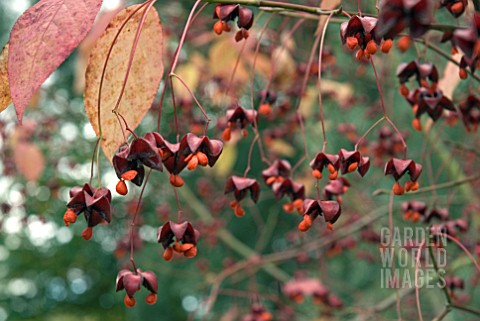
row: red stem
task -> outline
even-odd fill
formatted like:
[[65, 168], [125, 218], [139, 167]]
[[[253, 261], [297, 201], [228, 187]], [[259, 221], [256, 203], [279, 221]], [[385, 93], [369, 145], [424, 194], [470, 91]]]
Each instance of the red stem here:
[[321, 88], [321, 84], [322, 74], [321, 70], [322, 64], [322, 56], [325, 37], [326, 31], [331, 18], [333, 14], [330, 14], [325, 22], [322, 33], [320, 43], [320, 45], [318, 63], [318, 93], [320, 113], [320, 118], [322, 127], [323, 139], [323, 143], [322, 152], [325, 152], [326, 147], [327, 143], [326, 133], [324, 121], [323, 102]]
[[[224, 102], [225, 100], [225, 99], [229, 94], [234, 77], [236, 73], [237, 69], [239, 65], [240, 60], [243, 55], [244, 49], [245, 51], [247, 41], [244, 41], [241, 49], [237, 57], [234, 67], [232, 71], [227, 88], [224, 94]], [[236, 96], [235, 99], [237, 99]]]
[[[137, 139], [138, 137], [130, 127], [129, 127], [127, 122], [125, 118], [118, 112], [117, 111], [113, 111], [115, 115], [116, 115], [119, 122], [120, 122], [120, 117], [123, 122], [124, 122], [125, 128], [125, 130], [129, 132]], [[121, 122], [120, 125], [121, 127]]]
[[122, 86], [118, 99], [113, 110], [117, 111], [118, 108], [124, 93], [131, 69], [133, 62], [134, 57], [138, 44], [139, 39], [146, 19], [149, 11], [156, 1], [157, 0], [151, 0], [148, 4], [144, 12], [143, 13], [137, 29], [137, 30], [132, 47], [130, 55], [128, 62], [127, 68]]
[[399, 136], [401, 140], [402, 144], [404, 148], [404, 159], [406, 159], [407, 150], [407, 146], [402, 134], [401, 133], [387, 115], [381, 87], [378, 76], [373, 59], [373, 56], [370, 60], [372, 68], [373, 69], [377, 87], [381, 104], [382, 109], [384, 116], [387, 121], [392, 127], [394, 130]]
[[177, 222], [181, 222], [183, 214], [183, 210], [182, 210], [179, 197], [178, 192], [176, 187], [173, 187], [175, 195], [177, 207]]
[[146, 176], [140, 193], [135, 211], [134, 215], [131, 222], [130, 233], [130, 260], [133, 266], [135, 273], [137, 272], [137, 269], [135, 265], [134, 258], [134, 237], [136, 221], [140, 207], [141, 202], [145, 188], [149, 179], [150, 175], [152, 171], [150, 168]]
[[246, 177], [251, 168], [251, 160], [253, 151], [253, 147], [254, 147], [256, 141], [259, 140], [259, 135], [256, 135], [252, 142], [250, 147], [249, 150], [248, 156], [247, 167], [245, 171], [243, 176]]
[[171, 77], [174, 77], [178, 79], [186, 89], [192, 97], [196, 103], [204, 117], [205, 117], [206, 121], [205, 129], [204, 133], [206, 136], [206, 132], [208, 128], [209, 123], [211, 120], [208, 116], [198, 100], [191, 90], [185, 82], [181, 77], [174, 73], [170, 73]]
[[422, 251], [422, 249], [425, 245], [426, 243], [424, 240], [420, 245], [416, 256], [415, 267], [415, 288], [416, 302], [419, 319], [421, 321], [423, 321], [422, 313], [421, 308], [419, 293], [418, 281], [419, 263]]
[[300, 104], [305, 91], [306, 86], [310, 75], [310, 70], [313, 63], [313, 59], [317, 48], [320, 42], [320, 33], [315, 39], [314, 43], [311, 50], [307, 64], [306, 69], [302, 83], [302, 84], [296, 105], [297, 115], [301, 129], [303, 145], [304, 145], [304, 153], [303, 155], [292, 168], [292, 175], [301, 164], [304, 160], [309, 158], [308, 153], [308, 149], [306, 140], [306, 136], [304, 128], [303, 120], [299, 112]]
[[[255, 110], [254, 95], [254, 89], [255, 69], [258, 55], [261, 43], [261, 40], [269, 24], [274, 16], [272, 13], [268, 19], [265, 24], [260, 33], [255, 50], [252, 65], [251, 78], [251, 82], [250, 93], [251, 99], [252, 109]], [[263, 147], [263, 143], [260, 134], [258, 130], [258, 126], [256, 117], [254, 117], [253, 122], [253, 129], [255, 133], [255, 137], [258, 137], [258, 143], [261, 160], [265, 163], [269, 165], [271, 164], [265, 154]]]
[[439, 233], [434, 234], [437, 235], [441, 237], [445, 237], [452, 241], [463, 250], [470, 259], [475, 266], [479, 273], [480, 273], [480, 266], [478, 262], [476, 261], [474, 257], [468, 249], [457, 239], [447, 234]]
[[355, 151], [357, 151], [358, 147], [358, 146], [372, 130], [377, 126], [384, 120], [386, 119], [384, 115], [383, 117], [378, 120], [362, 135], [358, 140], [355, 146]]

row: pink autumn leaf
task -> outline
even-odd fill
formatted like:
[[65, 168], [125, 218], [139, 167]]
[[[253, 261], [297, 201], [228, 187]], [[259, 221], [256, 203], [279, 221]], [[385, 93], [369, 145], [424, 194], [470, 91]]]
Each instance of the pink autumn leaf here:
[[89, 31], [101, 6], [102, 0], [41, 0], [22, 15], [15, 24], [11, 32], [9, 44], [8, 75], [11, 95], [19, 122], [21, 121], [26, 108], [33, 94], [42, 84], [60, 65], [80, 43]]
[[16, 167], [19, 173], [23, 175], [28, 181], [37, 181], [42, 174], [45, 167], [45, 160], [43, 155], [40, 149], [35, 145], [31, 143], [25, 142], [20, 142], [15, 146], [13, 155]]

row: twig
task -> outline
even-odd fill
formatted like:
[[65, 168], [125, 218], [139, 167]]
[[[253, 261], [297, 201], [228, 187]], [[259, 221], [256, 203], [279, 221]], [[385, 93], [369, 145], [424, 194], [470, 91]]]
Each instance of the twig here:
[[[246, 258], [259, 255], [259, 254], [239, 240], [227, 230], [223, 228], [217, 230], [217, 237], [229, 247], [242, 256]], [[209, 211], [205, 206], [189, 188], [189, 187], [185, 185], [177, 191], [182, 195], [182, 197], [189, 200], [189, 207], [199, 216], [201, 220], [207, 223], [212, 223], [214, 220]], [[273, 265], [268, 264], [262, 267], [265, 271], [275, 278], [283, 282], [289, 280], [290, 276], [282, 270]]]
[[[414, 192], [410, 192], [411, 195], [415, 195], [423, 193], [427, 193], [436, 190], [445, 189], [461, 185], [480, 179], [480, 174], [479, 174], [467, 177], [457, 180], [439, 184], [433, 185], [427, 187], [421, 188]], [[383, 189], [379, 189], [375, 191], [374, 191], [372, 195], [375, 196], [390, 194], [390, 190]]]
[[456, 304], [452, 304], [452, 307], [456, 309], [468, 312], [477, 316], [480, 316], [480, 311], [473, 309], [469, 307], [461, 306]]
[[290, 3], [286, 3], [274, 1], [264, 0], [201, 0], [204, 2], [210, 3], [233, 4], [237, 4], [258, 7], [267, 7], [277, 9], [282, 9], [290, 11], [311, 13], [312, 14], [319, 15], [342, 14], [342, 9], [340, 6], [338, 9], [330, 10], [322, 10], [321, 8], [309, 6]]
[[[434, 267], [435, 270], [439, 278], [440, 276], [440, 274], [438, 264], [435, 258], [431, 244], [428, 244], [428, 247], [429, 255], [433, 263]], [[447, 306], [448, 306], [452, 304], [452, 300], [450, 295], [446, 286], [445, 285], [442, 289], [444, 293], [445, 297], [447, 301]]]
[[451, 311], [451, 306], [445, 306], [441, 313], [431, 321], [439, 321], [443, 320], [446, 315]]
[[[430, 43], [431, 42], [427, 43], [424, 39], [419, 38], [415, 38], [414, 40], [419, 43], [420, 43], [439, 54], [441, 56], [458, 66], [460, 66], [459, 62], [452, 58], [451, 55], [445, 52], [438, 47]], [[468, 69], [467, 70], [471, 77], [480, 82], [480, 77], [479, 77], [473, 73]]]

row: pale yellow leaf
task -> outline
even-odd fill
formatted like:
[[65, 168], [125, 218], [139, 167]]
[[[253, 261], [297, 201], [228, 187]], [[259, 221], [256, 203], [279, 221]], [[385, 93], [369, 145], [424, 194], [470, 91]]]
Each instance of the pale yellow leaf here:
[[351, 84], [346, 83], [342, 83], [335, 81], [324, 79], [322, 79], [322, 93], [330, 96], [330, 98], [334, 99], [339, 105], [343, 106], [347, 106], [351, 103], [353, 96], [354, 92]]
[[[210, 47], [209, 54], [209, 70], [212, 76], [220, 78], [229, 81], [241, 49], [241, 44], [232, 42], [232, 37], [221, 38], [214, 44]], [[235, 80], [241, 83], [245, 83], [249, 78], [249, 74], [246, 69], [244, 61], [241, 57], [235, 74]]]
[[[458, 65], [454, 64], [453, 62], [449, 61], [446, 65], [444, 69], [443, 77], [439, 80], [438, 87], [440, 89], [443, 91], [443, 95], [452, 100], [453, 93], [461, 80], [459, 76], [458, 69]], [[452, 57], [452, 58], [459, 63], [462, 55], [458, 54]]]
[[[153, 6], [147, 15], [138, 44], [123, 97], [119, 106], [118, 111], [125, 119], [132, 131], [137, 127], [150, 108], [157, 92], [163, 73], [163, 36], [161, 24], [156, 10]], [[102, 135], [101, 146], [107, 158], [111, 161], [113, 155], [124, 140], [123, 134], [116, 116], [112, 112], [120, 93], [126, 72], [132, 46], [138, 26], [145, 9], [142, 8], [128, 21], [116, 41], [108, 61], [101, 94], [100, 110]], [[113, 40], [121, 26], [126, 20], [140, 5], [135, 5], [127, 8], [118, 13], [97, 41], [90, 56], [86, 73], [86, 83], [84, 97], [86, 111], [95, 133], [100, 136], [100, 129], [98, 123], [98, 97], [102, 72], [106, 57]]]
[[270, 146], [270, 150], [276, 154], [281, 155], [279, 156], [289, 157], [293, 156], [295, 153], [295, 148], [285, 141], [280, 139], [276, 139], [274, 140], [273, 140]]
[[[341, 0], [322, 0], [320, 6], [321, 10], [333, 10], [337, 8], [341, 5]], [[329, 16], [323, 15], [320, 18], [319, 24], [316, 33], [317, 34], [323, 30], [324, 26], [325, 23], [328, 17]]]
[[296, 64], [291, 54], [287, 48], [282, 47], [278, 47], [273, 51], [272, 56], [273, 61], [275, 61], [274, 74], [274, 79], [277, 84], [282, 88], [286, 86], [291, 86], [294, 76], [296, 72]]
[[0, 55], [0, 112], [4, 110], [12, 103], [12, 99], [10, 95], [10, 89], [8, 79], [7, 65], [8, 59], [8, 52], [9, 44], [7, 43], [3, 49]]
[[[195, 91], [198, 86], [200, 78], [200, 71], [198, 67], [195, 63], [188, 63], [178, 67], [174, 73], [179, 76], [188, 87], [193, 94]], [[182, 84], [180, 80], [175, 77], [174, 76], [172, 80], [176, 99], [181, 100], [192, 100], [192, 98], [186, 87]]]
[[224, 144], [222, 153], [219, 159], [213, 168], [212, 168], [215, 175], [221, 177], [226, 177], [230, 172], [231, 174], [232, 169], [236, 162], [238, 154], [238, 150], [235, 143], [229, 142], [228, 144]]
[[300, 114], [305, 118], [308, 118], [312, 116], [312, 114], [318, 110], [319, 109], [315, 110], [313, 109], [318, 108], [318, 90], [316, 86], [309, 86], [306, 90], [302, 99], [300, 103], [299, 110]]
[[[266, 79], [269, 77], [271, 70], [272, 65], [270, 57], [265, 54], [259, 53], [256, 58], [255, 65], [255, 73], [260, 75], [261, 76]], [[255, 57], [255, 53], [254, 52], [250, 52], [246, 57], [245, 61], [249, 64], [249, 68], [253, 68], [253, 62]]]
[[30, 143], [24, 142], [19, 142], [14, 148], [14, 159], [16, 167], [19, 173], [23, 175], [28, 181], [36, 181], [41, 175], [43, 171], [45, 166], [45, 162], [43, 154], [37, 146]]

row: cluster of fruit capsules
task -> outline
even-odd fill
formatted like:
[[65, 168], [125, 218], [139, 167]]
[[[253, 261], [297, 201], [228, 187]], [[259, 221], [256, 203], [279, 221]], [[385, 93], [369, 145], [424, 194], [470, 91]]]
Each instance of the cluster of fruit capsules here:
[[[416, 163], [412, 160], [408, 159], [401, 159], [393, 158], [386, 163], [384, 171], [385, 175], [391, 175], [395, 180], [392, 190], [395, 195], [402, 195], [406, 192], [415, 191], [419, 188], [418, 179], [421, 173], [423, 168], [421, 164]], [[409, 177], [404, 186], [402, 186], [399, 180], [408, 173]]]
[[[420, 118], [425, 113], [434, 121], [438, 120], [442, 115], [444, 110], [455, 111], [454, 105], [450, 99], [444, 95], [442, 91], [438, 87], [438, 83], [439, 77], [437, 69], [434, 64], [428, 63], [419, 64], [416, 60], [409, 63], [403, 63], [398, 66], [397, 71], [397, 76], [400, 82], [400, 92], [411, 106], [414, 114], [414, 119], [412, 122], [412, 127], [420, 132], [422, 128]], [[413, 90], [409, 90], [406, 84], [414, 76], [418, 83], [418, 87]]]
[[239, 5], [229, 4], [218, 4], [215, 9], [213, 17], [215, 19], [219, 19], [214, 25], [214, 32], [219, 35], [225, 32], [230, 32], [231, 28], [229, 22], [237, 19], [237, 25], [239, 29], [235, 35], [235, 40], [238, 42], [249, 37], [249, 33], [248, 30], [252, 27], [254, 19], [253, 11], [247, 8], [243, 7]]
[[258, 113], [261, 115], [265, 116], [269, 116], [271, 115], [273, 111], [271, 106], [277, 101], [277, 96], [275, 92], [268, 90], [263, 90], [259, 92], [257, 96], [261, 103], [258, 109]]
[[339, 298], [334, 294], [319, 280], [315, 278], [309, 278], [304, 275], [298, 274], [295, 279], [285, 283], [283, 287], [283, 292], [286, 296], [292, 300], [297, 303], [302, 303], [305, 297], [310, 296], [313, 298], [313, 302], [317, 304], [323, 303], [324, 304], [331, 307], [336, 308], [342, 307], [343, 303], [340, 298]]
[[126, 195], [128, 191], [124, 181], [129, 180], [136, 185], [140, 186], [143, 182], [145, 174], [144, 166], [157, 170], [163, 170], [163, 164], [170, 173], [170, 183], [176, 187], [180, 187], [184, 185], [184, 181], [178, 174], [186, 168], [191, 171], [197, 168], [197, 166], [208, 166], [213, 167], [223, 151], [223, 142], [204, 136], [197, 136], [191, 133], [185, 134], [179, 143], [170, 143], [158, 133], [154, 132], [149, 132], [142, 138], [136, 138], [129, 144], [123, 144], [115, 154], [112, 161], [115, 171], [120, 180], [117, 185], [117, 192], [122, 195]]
[[429, 0], [417, 0], [413, 1], [409, 0], [386, 0], [382, 2], [379, 13], [377, 26], [375, 31], [376, 37], [381, 37], [393, 39], [408, 27], [409, 31], [409, 35], [413, 38], [420, 37], [428, 31], [433, 18], [433, 2]]
[[347, 236], [343, 238], [332, 242], [327, 246], [326, 251], [326, 255], [329, 257], [335, 256], [340, 254], [344, 251], [352, 249], [357, 245], [357, 242], [355, 238], [351, 236]]
[[324, 188], [323, 190], [323, 194], [325, 195], [326, 200], [336, 200], [341, 206], [342, 202], [342, 195], [346, 193], [351, 185], [349, 181], [344, 177], [340, 177], [335, 180], [330, 181]]
[[468, 229], [468, 221], [464, 218], [458, 218], [460, 219], [451, 220], [432, 225], [430, 228], [430, 233], [433, 239], [440, 246], [444, 240], [441, 234], [446, 234], [453, 237], [457, 238], [459, 233], [465, 233]]
[[169, 221], [157, 230], [157, 239], [158, 243], [161, 243], [164, 249], [163, 257], [166, 261], [170, 261], [173, 257], [174, 253], [182, 254], [184, 256], [191, 259], [197, 255], [197, 244], [200, 234], [198, 230], [194, 228], [190, 222], [186, 221], [179, 223]]
[[463, 53], [463, 55], [460, 61], [459, 77], [465, 80], [468, 76], [466, 68], [469, 68], [472, 73], [474, 73], [476, 69], [480, 67], [480, 12], [476, 11], [473, 16], [472, 22], [467, 29], [456, 29], [447, 39], [451, 37], [451, 40], [455, 48], [460, 48]]
[[157, 170], [162, 171], [163, 169], [161, 156], [157, 148], [154, 140], [148, 138], [152, 137], [148, 134], [141, 138], [137, 137], [127, 144], [123, 144], [116, 152], [113, 157], [112, 163], [119, 181], [116, 186], [116, 191], [121, 195], [125, 195], [129, 192], [125, 181], [130, 181], [138, 186], [142, 185], [145, 175], [145, 170], [144, 166]]
[[420, 220], [428, 224], [434, 219], [442, 221], [447, 221], [449, 218], [449, 214], [448, 209], [444, 208], [435, 208], [429, 209], [425, 202], [417, 201], [410, 201], [402, 203], [401, 208], [403, 215], [404, 219], [412, 221], [414, 224]]
[[480, 121], [480, 99], [472, 94], [467, 97], [458, 105], [461, 116], [466, 129], [469, 132], [476, 132], [478, 129], [478, 125]]
[[235, 199], [230, 202], [230, 207], [234, 210], [234, 214], [238, 217], [241, 217], [245, 215], [245, 211], [240, 203], [246, 196], [249, 192], [252, 201], [256, 203], [258, 200], [260, 192], [260, 185], [255, 179], [243, 177], [235, 176], [231, 176], [227, 181], [225, 185], [224, 193], [227, 194], [233, 192]]
[[441, 0], [440, 3], [440, 8], [446, 8], [453, 16], [457, 18], [463, 14], [468, 4], [468, 0]]
[[126, 294], [124, 300], [124, 304], [128, 307], [132, 307], [136, 305], [136, 301], [134, 297], [136, 292], [140, 291], [141, 287], [142, 286], [147, 289], [150, 293], [147, 295], [145, 300], [147, 304], [155, 304], [157, 300], [158, 284], [157, 279], [154, 273], [150, 271], [146, 271], [144, 272], [139, 269], [132, 271], [125, 269], [118, 272], [116, 283], [116, 291], [125, 290]]
[[296, 210], [299, 214], [303, 214], [304, 208], [303, 204], [305, 197], [305, 186], [293, 180], [290, 176], [291, 170], [291, 166], [289, 162], [285, 160], [276, 160], [266, 169], [262, 171], [262, 176], [266, 185], [270, 187], [275, 196], [276, 200], [279, 200], [286, 196], [290, 199], [290, 202], [283, 204], [284, 212], [291, 213]]
[[454, 291], [459, 289], [463, 290], [465, 286], [464, 281], [463, 279], [457, 276], [453, 276], [447, 275], [449, 276], [445, 276], [444, 280], [445, 282], [445, 286], [451, 298], [457, 298], [457, 296]]
[[333, 224], [337, 221], [341, 214], [341, 209], [340, 205], [337, 201], [325, 200], [304, 199], [304, 205], [303, 220], [299, 223], [298, 227], [299, 231], [304, 232], [309, 230], [313, 224], [313, 222], [317, 217], [322, 216], [326, 223], [327, 229], [333, 230]]
[[250, 312], [246, 315], [242, 317], [241, 321], [269, 321], [273, 320], [273, 315], [262, 305], [258, 303], [254, 303], [250, 308]]
[[244, 137], [248, 136], [247, 128], [246, 130], [247, 125], [255, 126], [258, 119], [258, 115], [257, 111], [253, 110], [246, 110], [241, 106], [237, 104], [233, 105], [227, 110], [226, 115], [227, 127], [224, 129], [222, 137], [224, 141], [230, 141], [232, 133], [235, 129], [240, 129], [241, 133]]
[[341, 24], [340, 33], [342, 43], [347, 46], [351, 51], [356, 50], [356, 59], [363, 61], [368, 61], [372, 55], [376, 54], [379, 45], [382, 52], [387, 53], [389, 52], [392, 46], [392, 39], [383, 37], [377, 35], [376, 30], [378, 19], [373, 17], [367, 17], [353, 16], [348, 21]]
[[67, 205], [67, 210], [64, 215], [63, 219], [66, 226], [68, 226], [76, 222], [79, 215], [84, 214], [87, 224], [87, 226], [82, 233], [82, 237], [86, 240], [90, 240], [93, 235], [93, 227], [102, 223], [110, 223], [111, 219], [111, 198], [112, 198], [110, 190], [104, 187], [98, 188], [93, 188], [90, 184], [86, 184], [82, 187], [78, 186], [71, 189], [69, 193], [70, 199]]
[[312, 176], [317, 179], [321, 179], [323, 176], [323, 172], [324, 168], [327, 168], [329, 172], [329, 180], [336, 180], [338, 176], [339, 171], [343, 174], [350, 173], [356, 171], [363, 177], [367, 172], [370, 166], [370, 162], [369, 157], [362, 157], [359, 151], [349, 151], [341, 148], [337, 155], [329, 154], [323, 152], [317, 153], [313, 160], [309, 163], [312, 170]]

